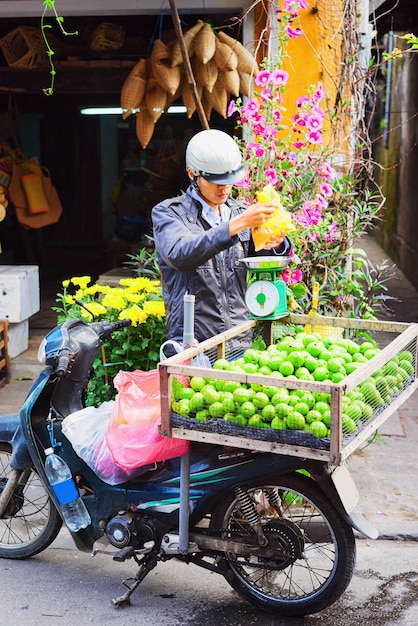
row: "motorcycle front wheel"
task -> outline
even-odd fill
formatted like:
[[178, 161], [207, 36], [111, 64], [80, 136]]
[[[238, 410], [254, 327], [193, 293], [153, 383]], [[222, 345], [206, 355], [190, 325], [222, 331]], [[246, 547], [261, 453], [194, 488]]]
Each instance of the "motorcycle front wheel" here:
[[[62, 521], [41, 480], [32, 467], [24, 471], [14, 491], [4, 514], [0, 519], [0, 558], [17, 559], [23, 559], [31, 557], [46, 549], [56, 538], [62, 525]], [[11, 472], [10, 463], [11, 451], [5, 445], [0, 450], [0, 493], [6, 484]]]
[[284, 616], [302, 616], [318, 612], [334, 603], [343, 593], [349, 584], [354, 572], [356, 553], [355, 539], [352, 529], [339, 514], [312, 479], [297, 473], [284, 476], [267, 483], [245, 488], [244, 498], [232, 492], [221, 501], [211, 519], [211, 531], [226, 538], [247, 543], [249, 539], [256, 544], [258, 540], [257, 535], [248, 522], [250, 510], [259, 519], [267, 545], [264, 550], [245, 557], [226, 552], [221, 564], [225, 579], [238, 593], [256, 607], [273, 614]]

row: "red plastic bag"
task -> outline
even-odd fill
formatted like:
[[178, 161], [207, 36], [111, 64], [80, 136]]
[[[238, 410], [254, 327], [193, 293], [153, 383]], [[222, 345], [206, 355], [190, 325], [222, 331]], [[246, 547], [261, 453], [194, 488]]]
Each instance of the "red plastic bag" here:
[[132, 372], [126, 371], [121, 371], [114, 377], [114, 385], [118, 391], [112, 411], [106, 435], [106, 442], [115, 463], [124, 470], [129, 470], [145, 464], [153, 463], [185, 454], [189, 449], [190, 444], [187, 440], [162, 437], [158, 430], [161, 420], [159, 370], [145, 371], [137, 370]]

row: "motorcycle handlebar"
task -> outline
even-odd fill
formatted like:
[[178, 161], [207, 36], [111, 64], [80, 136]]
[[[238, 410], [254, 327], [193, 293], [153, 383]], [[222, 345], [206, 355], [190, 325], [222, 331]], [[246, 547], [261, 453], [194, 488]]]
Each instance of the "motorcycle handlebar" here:
[[106, 322], [102, 322], [95, 324], [91, 324], [94, 326], [97, 333], [100, 339], [106, 338], [111, 336], [114, 331], [130, 326], [132, 324], [132, 320], [128, 318], [115, 322], [111, 323]]
[[55, 373], [58, 378], [63, 378], [67, 374], [72, 358], [72, 353], [68, 349], [64, 349], [59, 355], [57, 360], [57, 364], [55, 368]]

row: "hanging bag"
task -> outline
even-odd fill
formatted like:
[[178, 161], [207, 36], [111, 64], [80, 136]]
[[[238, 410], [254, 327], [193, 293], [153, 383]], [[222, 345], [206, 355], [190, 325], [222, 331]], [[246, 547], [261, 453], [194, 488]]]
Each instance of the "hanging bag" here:
[[158, 430], [161, 420], [160, 389], [159, 370], [147, 371], [138, 370], [132, 371], [120, 371], [114, 378], [114, 385], [118, 391], [112, 411], [106, 436], [106, 442], [115, 463], [124, 470], [129, 470], [147, 464], [161, 461], [185, 454], [189, 449], [190, 444], [187, 440], [163, 437]]

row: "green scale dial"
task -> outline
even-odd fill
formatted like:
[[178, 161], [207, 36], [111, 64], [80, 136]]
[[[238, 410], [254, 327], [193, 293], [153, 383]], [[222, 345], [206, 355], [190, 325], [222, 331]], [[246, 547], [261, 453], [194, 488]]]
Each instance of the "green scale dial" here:
[[245, 295], [245, 303], [251, 316], [256, 319], [274, 320], [288, 315], [286, 287], [285, 283], [280, 276], [280, 271], [287, 265], [288, 259], [283, 259], [275, 257], [251, 257], [242, 260], [247, 264], [247, 270], [250, 282]]

